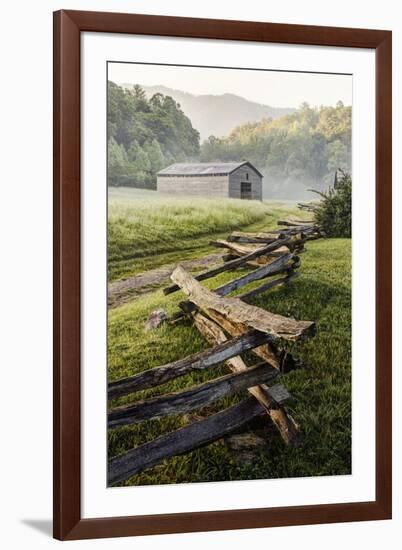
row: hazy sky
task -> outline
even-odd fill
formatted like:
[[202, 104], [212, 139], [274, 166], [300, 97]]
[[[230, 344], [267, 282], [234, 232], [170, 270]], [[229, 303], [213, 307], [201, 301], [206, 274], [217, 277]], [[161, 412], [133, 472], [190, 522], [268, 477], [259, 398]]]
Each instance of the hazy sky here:
[[162, 85], [197, 95], [207, 94], [220, 95], [226, 93], [232, 93], [256, 102], [276, 107], [298, 107], [304, 100], [313, 106], [326, 105], [334, 105], [340, 100], [348, 105], [352, 105], [352, 75], [305, 73], [234, 69], [169, 66], [122, 63], [108, 63], [108, 78], [118, 84]]

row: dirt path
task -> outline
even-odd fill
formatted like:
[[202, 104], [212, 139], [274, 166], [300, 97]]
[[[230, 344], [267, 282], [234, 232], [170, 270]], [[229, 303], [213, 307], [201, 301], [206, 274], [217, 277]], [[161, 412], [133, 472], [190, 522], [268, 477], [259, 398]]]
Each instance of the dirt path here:
[[[169, 264], [143, 273], [129, 278], [125, 280], [113, 282], [108, 285], [108, 304], [109, 308], [114, 308], [133, 300], [142, 295], [151, 292], [169, 280], [170, 274], [178, 264]], [[182, 266], [188, 269], [195, 269], [204, 267], [219, 263], [224, 252], [220, 252], [201, 257], [197, 259], [187, 260], [180, 262]]]

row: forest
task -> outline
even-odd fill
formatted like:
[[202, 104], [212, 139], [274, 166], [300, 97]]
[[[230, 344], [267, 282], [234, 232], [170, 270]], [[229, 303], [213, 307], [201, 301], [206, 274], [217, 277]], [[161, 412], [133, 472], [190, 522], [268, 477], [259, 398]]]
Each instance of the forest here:
[[137, 85], [128, 90], [108, 82], [108, 185], [113, 186], [125, 186], [156, 189], [156, 172], [174, 162], [251, 161], [264, 175], [264, 198], [299, 199], [311, 197], [308, 189], [324, 190], [332, 183], [335, 171], [339, 169], [350, 172], [351, 168], [351, 107], [340, 102], [334, 107], [329, 106], [311, 107], [305, 102], [294, 112], [275, 119], [269, 118], [235, 127], [229, 135], [222, 138], [211, 136], [200, 144], [199, 133], [190, 120], [182, 111], [180, 105], [169, 96], [157, 93], [148, 98], [142, 88]]
[[125, 90], [112, 82], [108, 82], [108, 185], [113, 186], [126, 186], [152, 189], [156, 187], [156, 173], [164, 167], [174, 162], [181, 162], [199, 159], [200, 152], [200, 142], [198, 130], [194, 129], [189, 118], [185, 116], [180, 107], [172, 98], [158, 93], [147, 99], [145, 92], [140, 86], [136, 86], [131, 90]]

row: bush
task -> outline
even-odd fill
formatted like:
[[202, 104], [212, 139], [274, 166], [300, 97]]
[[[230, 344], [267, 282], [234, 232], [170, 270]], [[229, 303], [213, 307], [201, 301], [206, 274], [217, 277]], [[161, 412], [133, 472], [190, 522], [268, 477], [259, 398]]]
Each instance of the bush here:
[[336, 176], [334, 186], [323, 192], [313, 191], [321, 195], [321, 200], [315, 210], [315, 219], [322, 230], [328, 237], [342, 237], [351, 238], [351, 227], [352, 215], [351, 211], [352, 203], [352, 182], [351, 175], [340, 170], [340, 177]]

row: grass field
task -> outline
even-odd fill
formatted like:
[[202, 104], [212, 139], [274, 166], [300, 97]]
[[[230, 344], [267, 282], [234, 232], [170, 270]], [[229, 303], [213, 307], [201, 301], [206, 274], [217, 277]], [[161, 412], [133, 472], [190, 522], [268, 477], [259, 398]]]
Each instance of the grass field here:
[[[290, 402], [289, 409], [301, 427], [304, 437], [304, 445], [297, 449], [288, 448], [266, 420], [258, 420], [250, 425], [251, 430], [266, 439], [266, 445], [255, 449], [252, 463], [243, 462], [221, 441], [179, 457], [175, 457], [126, 481], [121, 485], [136, 485], [347, 474], [351, 471], [351, 242], [346, 238], [307, 242], [307, 252], [303, 254], [299, 278], [290, 286], [273, 290], [254, 299], [253, 303], [274, 312], [317, 322], [317, 336], [310, 341], [287, 347], [308, 364], [308, 369], [291, 372], [282, 378], [294, 399]], [[222, 201], [210, 207], [202, 200], [199, 213], [195, 203], [186, 205], [186, 200], [162, 205], [154, 196], [150, 202], [143, 197], [138, 209], [136, 202], [122, 204], [123, 197], [117, 193], [111, 198], [110, 225], [113, 229], [110, 246], [121, 251], [120, 259], [111, 259], [111, 270], [115, 278], [121, 278], [122, 274], [141, 271], [136, 262], [148, 269], [160, 264], [168, 257], [175, 262], [186, 253], [196, 256], [212, 250], [206, 245], [211, 238], [236, 226], [245, 230], [274, 228], [277, 218], [296, 212], [291, 205], [245, 203], [237, 201]], [[130, 303], [109, 311], [108, 368], [110, 381], [186, 356], [208, 346], [191, 325], [165, 325], [154, 331], [144, 333], [143, 326], [150, 312], [161, 307], [172, 313], [177, 310], [177, 304], [183, 297], [178, 293], [164, 297], [162, 290], [156, 290]], [[172, 416], [110, 431], [109, 436], [109, 457], [114, 456], [172, 430], [185, 425], [190, 417]], [[176, 390], [196, 384], [226, 372], [222, 366], [203, 373], [193, 373], [156, 388], [116, 400], [112, 405]], [[240, 395], [219, 401], [196, 414], [208, 414], [230, 405], [244, 397]], [[137, 257], [130, 257], [128, 242], [134, 226], [144, 228], [135, 238]], [[234, 277], [227, 273], [203, 283], [211, 289]], [[160, 254], [165, 237], [169, 251], [168, 255]], [[119, 243], [118, 234], [124, 235], [124, 243]], [[184, 233], [187, 225], [192, 233]], [[157, 239], [153, 247], [152, 233]], [[124, 262], [125, 270], [118, 269]], [[171, 219], [175, 211], [177, 219]], [[204, 238], [204, 244], [197, 245]]]
[[[108, 235], [108, 257], [109, 281], [120, 279], [172, 262], [200, 256], [203, 252], [210, 253], [212, 248], [208, 245], [211, 238], [226, 235], [231, 230], [252, 226], [256, 229], [274, 224], [277, 219], [283, 215], [283, 205], [278, 203], [267, 204], [254, 201], [252, 203], [239, 200], [193, 199], [162, 196], [153, 191], [117, 188], [110, 188], [109, 195]], [[290, 206], [294, 213], [298, 211]]]

